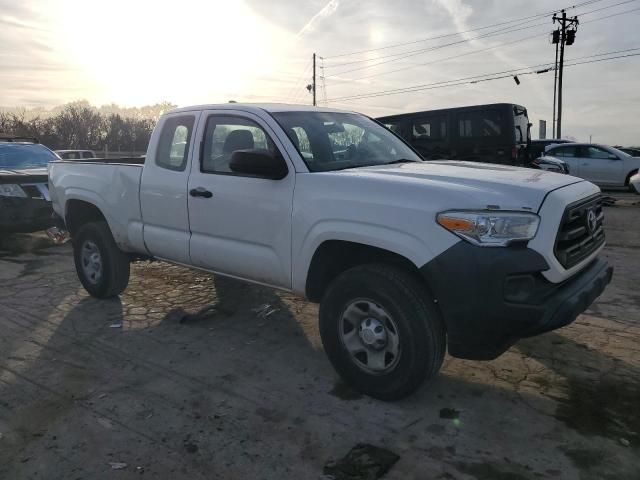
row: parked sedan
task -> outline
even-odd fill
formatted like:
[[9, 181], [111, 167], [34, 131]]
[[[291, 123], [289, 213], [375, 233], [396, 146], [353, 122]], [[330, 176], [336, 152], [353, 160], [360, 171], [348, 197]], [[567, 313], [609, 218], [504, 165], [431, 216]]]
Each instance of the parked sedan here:
[[545, 155], [563, 159], [567, 164], [571, 175], [579, 177], [602, 186], [613, 187], [630, 187], [630, 178], [640, 169], [640, 158], [632, 156], [610, 146], [595, 144], [569, 143], [571, 144], [554, 145], [547, 147]]
[[527, 152], [530, 160], [532, 161], [544, 155], [545, 149], [555, 145], [560, 144], [573, 143], [573, 141], [565, 139], [538, 139], [536, 140], [531, 140], [527, 148]]
[[1, 139], [0, 144], [0, 233], [18, 232], [27, 233], [47, 229], [54, 224], [52, 207], [48, 187], [48, 176], [47, 167], [50, 161], [60, 159], [57, 155], [46, 147], [37, 143], [16, 139]]

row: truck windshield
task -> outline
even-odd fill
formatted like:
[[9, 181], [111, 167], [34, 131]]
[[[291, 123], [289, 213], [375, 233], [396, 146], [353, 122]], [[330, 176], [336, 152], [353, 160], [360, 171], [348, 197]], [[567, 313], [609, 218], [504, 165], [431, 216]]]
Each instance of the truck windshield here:
[[362, 115], [347, 113], [323, 112], [281, 112], [272, 114], [298, 150], [310, 171], [327, 171], [404, 162], [423, 161], [420, 157], [400, 139], [382, 126]]
[[513, 109], [514, 113], [514, 123], [515, 127], [516, 143], [527, 144], [530, 140], [530, 131], [528, 115], [526, 108], [520, 106], [514, 105]]
[[47, 166], [49, 162], [58, 158], [52, 151], [42, 145], [38, 144], [10, 143], [0, 143], [0, 169], [14, 169], [43, 168]]

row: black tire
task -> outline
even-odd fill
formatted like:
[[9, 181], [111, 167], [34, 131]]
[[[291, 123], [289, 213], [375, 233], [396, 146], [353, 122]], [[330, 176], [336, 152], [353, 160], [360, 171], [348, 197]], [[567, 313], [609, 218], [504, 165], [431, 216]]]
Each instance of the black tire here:
[[[383, 400], [398, 400], [412, 393], [425, 381], [435, 376], [441, 367], [446, 349], [446, 333], [439, 313], [425, 287], [415, 275], [397, 267], [381, 264], [372, 264], [352, 268], [339, 275], [329, 286], [322, 299], [319, 312], [320, 332], [324, 348], [334, 368], [345, 381], [359, 391], [372, 397]], [[363, 370], [362, 361], [348, 351], [344, 339], [345, 321], [341, 319], [351, 306], [359, 303], [361, 299], [369, 299], [386, 312], [398, 331], [399, 345], [399, 354], [395, 364], [391, 363], [388, 370], [373, 372]], [[365, 342], [360, 334], [357, 341]], [[389, 356], [385, 353], [385, 365]]]
[[[85, 290], [92, 296], [103, 299], [117, 296], [125, 290], [128, 284], [130, 273], [130, 258], [117, 247], [107, 223], [101, 221], [88, 223], [81, 226], [73, 238], [74, 260], [77, 274]], [[100, 256], [101, 273], [91, 278], [83, 265], [83, 249], [90, 247], [95, 247], [95, 252]]]

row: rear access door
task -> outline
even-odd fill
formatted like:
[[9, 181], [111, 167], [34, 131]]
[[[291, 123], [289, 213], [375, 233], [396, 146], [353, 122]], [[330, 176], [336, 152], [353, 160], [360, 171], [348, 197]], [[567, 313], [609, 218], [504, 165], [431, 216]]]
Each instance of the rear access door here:
[[195, 142], [194, 132], [200, 112], [179, 112], [163, 118], [155, 129], [143, 170], [140, 188], [140, 200], [144, 229], [144, 241], [149, 252], [155, 257], [185, 264], [189, 264], [189, 225], [187, 193], [190, 159], [198, 149], [194, 148]]

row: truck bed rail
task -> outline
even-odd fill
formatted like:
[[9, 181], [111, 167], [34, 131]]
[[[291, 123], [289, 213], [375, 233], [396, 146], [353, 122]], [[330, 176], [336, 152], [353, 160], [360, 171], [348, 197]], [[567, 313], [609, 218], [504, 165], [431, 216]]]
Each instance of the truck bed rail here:
[[144, 165], [146, 157], [144, 155], [139, 157], [131, 157], [109, 158], [93, 158], [71, 159], [65, 159], [55, 160], [56, 162], [75, 163], [94, 163], [117, 164], [123, 164]]

